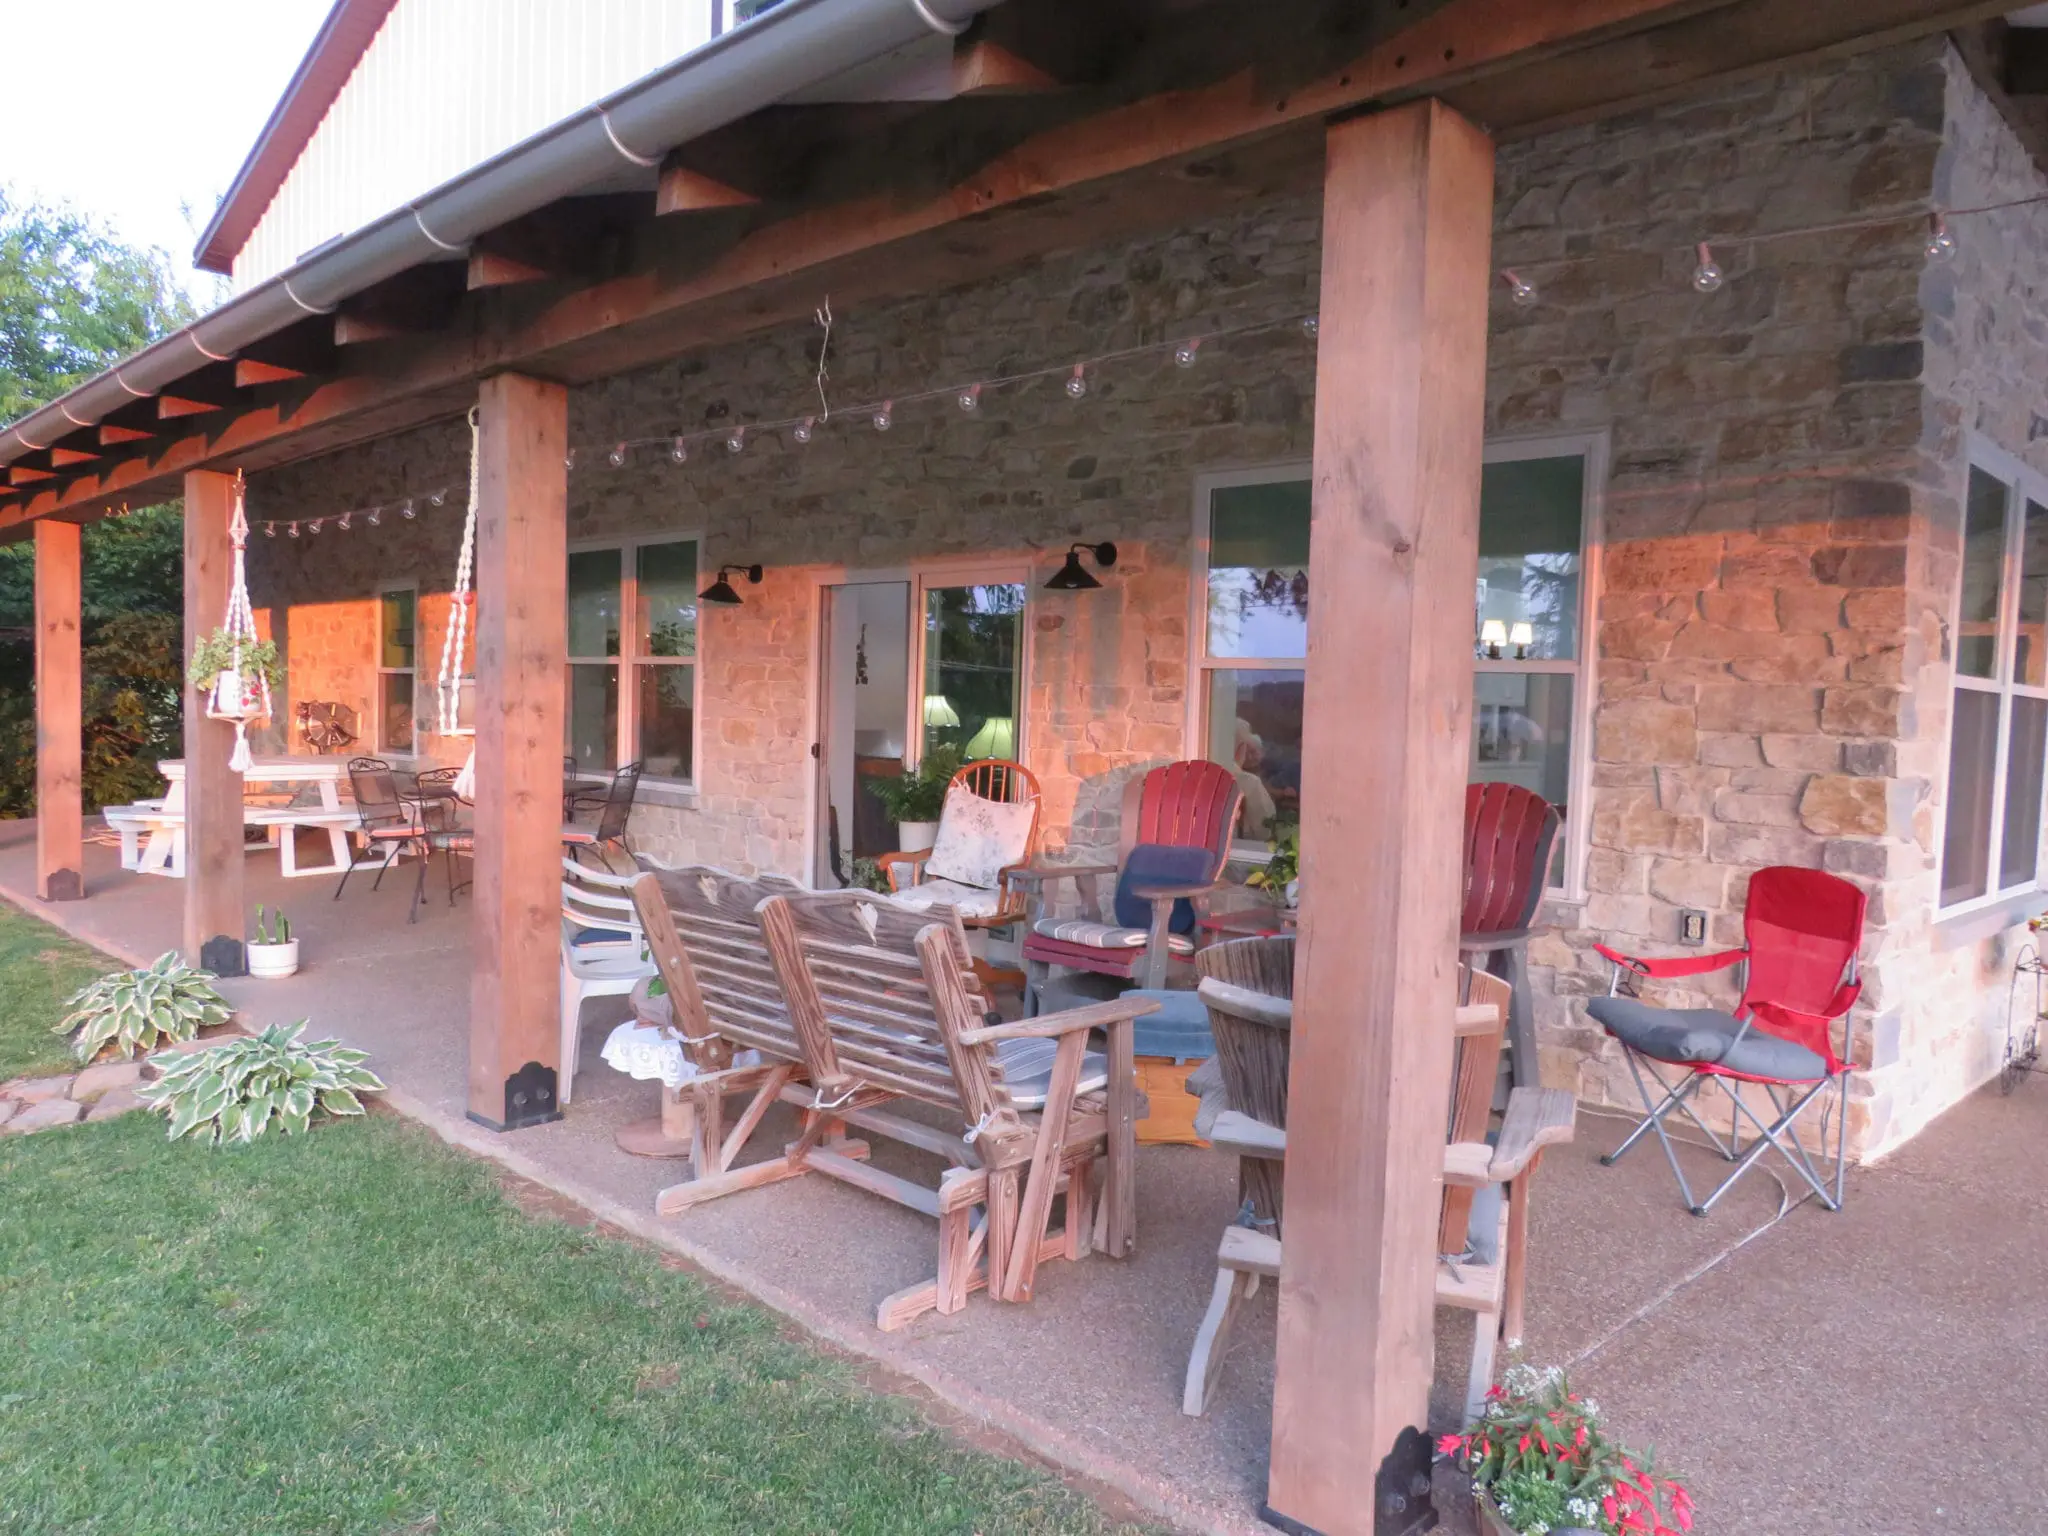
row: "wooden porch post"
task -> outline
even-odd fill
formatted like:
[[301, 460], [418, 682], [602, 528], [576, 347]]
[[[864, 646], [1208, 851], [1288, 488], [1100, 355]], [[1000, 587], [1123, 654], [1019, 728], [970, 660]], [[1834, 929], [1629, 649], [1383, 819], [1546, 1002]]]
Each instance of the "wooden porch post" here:
[[513, 373], [485, 379], [480, 390], [480, 487], [476, 557], [476, 843], [468, 1112], [471, 1119], [503, 1131], [558, 1118], [561, 809], [566, 651], [566, 389]]
[[1432, 1522], [1425, 1415], [1433, 1365], [1433, 1271], [1453, 1043], [1461, 810], [1469, 750], [1473, 603], [1483, 425], [1493, 161], [1490, 139], [1446, 106], [1429, 100], [1331, 126], [1327, 142], [1310, 564], [1311, 605], [1302, 763], [1304, 875], [1290, 1078], [1286, 1217], [1268, 1506], [1283, 1528], [1348, 1536], [1426, 1530]]
[[37, 761], [37, 893], [46, 902], [83, 898], [82, 813], [81, 529], [79, 525], [45, 518], [34, 524], [35, 686]]
[[[184, 696], [185, 823], [184, 950], [188, 961], [225, 977], [245, 974], [242, 777], [228, 766], [236, 736], [231, 723], [206, 718], [200, 693], [188, 684]], [[191, 471], [184, 476], [184, 656], [188, 658], [199, 639], [224, 623], [229, 593], [232, 555], [229, 524], [232, 513], [235, 476], [211, 471]]]

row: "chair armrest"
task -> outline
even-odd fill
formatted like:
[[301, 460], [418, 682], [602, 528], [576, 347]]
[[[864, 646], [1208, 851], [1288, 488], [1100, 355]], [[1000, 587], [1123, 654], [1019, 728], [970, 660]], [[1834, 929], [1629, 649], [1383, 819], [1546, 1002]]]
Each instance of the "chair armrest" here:
[[1151, 999], [1117, 999], [1014, 1022], [962, 1031], [957, 1038], [962, 1045], [971, 1046], [1014, 1039], [1053, 1038], [1079, 1030], [1109, 1027], [1157, 1011], [1159, 1004]]
[[1447, 1185], [1478, 1189], [1491, 1182], [1490, 1164], [1494, 1156], [1494, 1148], [1484, 1142], [1455, 1142], [1445, 1145], [1443, 1157], [1443, 1178]]
[[1129, 888], [1129, 894], [1139, 899], [1149, 901], [1170, 901], [1203, 895], [1218, 888], [1219, 881], [1181, 884], [1154, 884], [1134, 885]]
[[1215, 1148], [1228, 1153], [1271, 1160], [1284, 1159], [1286, 1147], [1286, 1132], [1236, 1110], [1226, 1110], [1218, 1115], [1211, 1131], [1210, 1141]]
[[1005, 873], [1017, 882], [1034, 888], [1062, 878], [1113, 875], [1119, 872], [1117, 865], [1047, 865], [1031, 864], [1012, 866]]
[[1486, 1174], [1488, 1182], [1505, 1182], [1521, 1175], [1544, 1147], [1573, 1139], [1576, 1111], [1575, 1097], [1567, 1090], [1524, 1087], [1512, 1089], [1503, 1122]]
[[1634, 957], [1596, 943], [1595, 950], [1618, 967], [1648, 978], [1671, 978], [1702, 974], [1729, 967], [1747, 960], [1749, 952], [1739, 949], [1703, 956], [1679, 957]]
[[914, 852], [893, 852], [877, 855], [875, 862], [888, 879], [892, 892], [901, 890], [905, 887], [898, 873], [898, 866], [911, 865], [910, 886], [921, 882], [924, 863], [930, 858], [930, 849]]
[[1197, 994], [1205, 1004], [1225, 1013], [1260, 1023], [1283, 1028], [1291, 1027], [1292, 1009], [1291, 1000], [1212, 978], [1204, 978], [1198, 983]]

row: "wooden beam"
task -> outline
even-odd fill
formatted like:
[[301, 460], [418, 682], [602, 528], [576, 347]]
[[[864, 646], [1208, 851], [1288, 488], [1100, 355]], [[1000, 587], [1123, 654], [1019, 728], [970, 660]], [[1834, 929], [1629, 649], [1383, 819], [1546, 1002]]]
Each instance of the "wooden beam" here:
[[492, 376], [481, 384], [477, 542], [476, 850], [474, 872], [468, 1111], [470, 1118], [500, 1131], [560, 1118], [556, 1095], [560, 1036], [557, 984], [561, 871], [560, 816], [566, 629], [567, 390], [558, 384], [507, 373]]
[[157, 413], [160, 420], [170, 420], [195, 415], [211, 413], [225, 408], [225, 403], [211, 400], [202, 400], [172, 392], [166, 392], [157, 395]]
[[1356, 598], [1311, 608], [1302, 762], [1304, 893], [1296, 967], [1286, 1172], [1288, 1217], [1281, 1286], [1268, 1506], [1291, 1524], [1336, 1536], [1428, 1529], [1429, 1443], [1424, 1431], [1432, 1369], [1433, 1270], [1456, 996], [1461, 807], [1471, 729], [1470, 598], [1476, 561], [1493, 186], [1493, 147], [1478, 127], [1428, 100], [1328, 129], [1309, 578], [1312, 590]]
[[401, 337], [413, 334], [413, 328], [390, 320], [342, 312], [333, 317], [332, 340], [337, 347], [346, 347]]
[[135, 428], [111, 423], [101, 423], [97, 430], [98, 441], [102, 447], [118, 446], [126, 444], [150, 441], [155, 434]]
[[996, 94], [1029, 94], [1061, 89], [1061, 81], [1000, 44], [980, 41], [955, 51], [952, 62], [952, 88], [955, 95]]
[[37, 895], [45, 901], [77, 900], [84, 896], [82, 802], [81, 528], [76, 524], [44, 519], [34, 529], [35, 691], [37, 800], [36, 819]]
[[759, 198], [707, 175], [680, 164], [670, 163], [663, 166], [657, 188], [655, 211], [660, 216], [682, 213], [750, 206], [759, 203]]
[[8, 483], [18, 486], [30, 485], [55, 478], [52, 472], [35, 468], [18, 462], [8, 467]]
[[99, 454], [83, 450], [60, 447], [54, 447], [49, 450], [50, 463], [56, 467], [70, 467], [78, 464], [95, 462], [100, 458]]
[[[227, 977], [246, 973], [244, 938], [242, 778], [228, 766], [236, 735], [230, 723], [206, 718], [203, 698], [189, 683], [184, 697], [185, 851], [183, 947], [188, 962]], [[184, 475], [184, 609], [185, 655], [225, 620], [231, 575], [230, 525], [236, 477], [203, 469]]]
[[504, 255], [484, 250], [473, 250], [468, 258], [466, 286], [470, 291], [508, 286], [546, 279], [556, 275], [547, 268]]
[[234, 367], [234, 381], [237, 388], [245, 389], [265, 384], [285, 382], [305, 377], [303, 370], [249, 358], [236, 359]]

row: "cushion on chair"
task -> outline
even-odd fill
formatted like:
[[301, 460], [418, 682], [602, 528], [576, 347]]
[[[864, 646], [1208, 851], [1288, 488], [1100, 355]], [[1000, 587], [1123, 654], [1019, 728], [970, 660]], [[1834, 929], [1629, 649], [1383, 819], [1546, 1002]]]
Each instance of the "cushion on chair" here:
[[[1077, 919], [1042, 919], [1034, 925], [1033, 931], [1047, 938], [1071, 944], [1103, 949], [1143, 949], [1148, 942], [1149, 930], [1144, 927], [1127, 927]], [[1169, 933], [1169, 952], [1179, 955], [1193, 954], [1193, 940], [1185, 935]]]
[[561, 833], [561, 841], [581, 845], [595, 845], [597, 839], [594, 829], [565, 824]]
[[918, 910], [926, 910], [936, 905], [952, 906], [962, 919], [993, 916], [1001, 907], [1001, 894], [999, 890], [980, 888], [949, 879], [931, 879], [895, 893], [891, 898], [898, 905]]
[[953, 785], [945, 796], [937, 834], [924, 869], [929, 878], [992, 890], [999, 884], [1001, 870], [1024, 861], [1031, 832], [1035, 806], [994, 801], [975, 794], [964, 785]]
[[597, 944], [622, 944], [635, 942], [637, 936], [627, 931], [597, 928], [584, 928], [576, 931], [569, 941], [574, 946]]
[[[1212, 879], [1215, 857], [1211, 849], [1157, 844], [1138, 844], [1131, 851], [1118, 878], [1114, 899], [1115, 916], [1121, 925], [1149, 930], [1153, 915], [1151, 901], [1132, 895], [1132, 887], [1150, 885], [1192, 885]], [[1176, 934], [1192, 934], [1196, 924], [1196, 914], [1190, 901], [1183, 897], [1174, 902], [1168, 930]]]
[[1134, 1051], [1135, 1055], [1169, 1058], [1180, 1064], [1213, 1056], [1215, 1049], [1208, 1011], [1198, 994], [1191, 990], [1133, 988], [1122, 994], [1125, 999], [1145, 999], [1159, 1004], [1157, 1011], [1133, 1020]]
[[1505, 1190], [1502, 1184], [1490, 1183], [1473, 1191], [1473, 1198], [1467, 1226], [1468, 1252], [1472, 1261], [1478, 1264], [1491, 1265], [1499, 1260], [1500, 1219]]
[[[1048, 1093], [1058, 1042], [1052, 1039], [1026, 1038], [997, 1042], [996, 1054], [1014, 1106], [1025, 1111], [1042, 1107]], [[1077, 1092], [1084, 1093], [1103, 1089], [1108, 1079], [1106, 1059], [1100, 1052], [1084, 1052]]]
[[1826, 1060], [1807, 1047], [1776, 1037], [1754, 1026], [1737, 1041], [1741, 1025], [1732, 1015], [1712, 1009], [1665, 1009], [1627, 998], [1603, 997], [1588, 1001], [1588, 1014], [1625, 1045], [1653, 1059], [1674, 1064], [1708, 1064], [1746, 1075], [1783, 1081], [1814, 1081], [1829, 1075]]

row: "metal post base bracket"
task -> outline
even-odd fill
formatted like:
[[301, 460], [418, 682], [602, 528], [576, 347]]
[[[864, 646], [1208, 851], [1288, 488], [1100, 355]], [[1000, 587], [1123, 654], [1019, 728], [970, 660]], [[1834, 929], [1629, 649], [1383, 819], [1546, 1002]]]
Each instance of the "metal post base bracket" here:
[[199, 958], [199, 968], [220, 977], [235, 977], [247, 974], [246, 950], [243, 940], [223, 935], [217, 935], [202, 942]]
[[536, 1062], [528, 1062], [505, 1081], [505, 1112], [502, 1120], [496, 1121], [474, 1111], [468, 1113], [468, 1119], [497, 1131], [510, 1131], [563, 1119], [557, 1096], [557, 1071]]
[[[1432, 1450], [1427, 1436], [1413, 1425], [1404, 1428], [1376, 1474], [1374, 1536], [1423, 1536], [1440, 1522], [1432, 1497]], [[1325, 1536], [1321, 1532], [1262, 1504], [1259, 1512], [1261, 1520], [1292, 1536]]]

